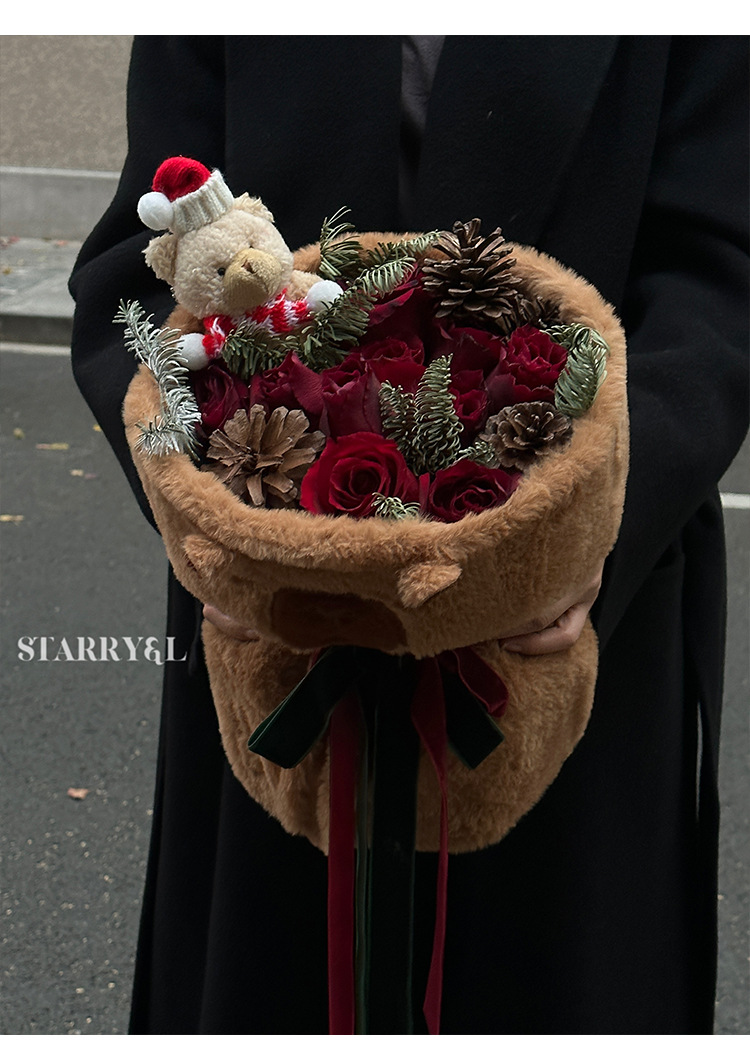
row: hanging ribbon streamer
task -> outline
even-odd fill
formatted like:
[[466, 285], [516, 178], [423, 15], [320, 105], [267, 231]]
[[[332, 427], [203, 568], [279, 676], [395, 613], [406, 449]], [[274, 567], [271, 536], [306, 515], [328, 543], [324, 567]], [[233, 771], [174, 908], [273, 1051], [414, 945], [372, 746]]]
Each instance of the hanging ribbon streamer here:
[[413, 899], [416, 832], [416, 796], [420, 742], [435, 771], [441, 795], [436, 911], [432, 956], [423, 1007], [428, 1033], [439, 1034], [447, 908], [448, 844], [447, 746], [470, 768], [475, 768], [504, 739], [496, 723], [507, 705], [507, 690], [499, 675], [468, 647], [421, 660], [347, 645], [316, 654], [308, 674], [255, 731], [247, 747], [286, 769], [296, 766], [328, 730], [330, 753], [330, 826], [328, 867], [329, 973], [329, 1033], [413, 1033], [412, 988]]

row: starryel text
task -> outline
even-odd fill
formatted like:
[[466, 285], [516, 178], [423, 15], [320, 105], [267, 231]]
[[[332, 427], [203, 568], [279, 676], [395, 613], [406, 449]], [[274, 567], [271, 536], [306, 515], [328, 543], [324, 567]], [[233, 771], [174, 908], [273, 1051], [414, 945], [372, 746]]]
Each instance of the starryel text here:
[[120, 637], [102, 636], [98, 637], [84, 636], [58, 638], [51, 636], [22, 636], [17, 642], [19, 660], [26, 662], [34, 661], [47, 662], [135, 662], [144, 660], [161, 666], [166, 662], [185, 662], [188, 654], [177, 656], [174, 637], [167, 637], [164, 644], [156, 637]]

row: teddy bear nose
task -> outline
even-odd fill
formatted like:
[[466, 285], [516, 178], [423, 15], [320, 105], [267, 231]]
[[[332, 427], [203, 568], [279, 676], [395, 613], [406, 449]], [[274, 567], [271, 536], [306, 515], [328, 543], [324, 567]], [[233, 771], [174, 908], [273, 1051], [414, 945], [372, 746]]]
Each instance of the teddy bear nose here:
[[247, 256], [241, 261], [240, 265], [242, 269], [250, 273], [254, 273], [256, 269], [256, 261], [251, 257]]
[[252, 248], [245, 248], [236, 254], [227, 270], [223, 285], [223, 297], [228, 309], [233, 312], [238, 312], [248, 310], [271, 299], [277, 292], [282, 273], [282, 266], [271, 254]]

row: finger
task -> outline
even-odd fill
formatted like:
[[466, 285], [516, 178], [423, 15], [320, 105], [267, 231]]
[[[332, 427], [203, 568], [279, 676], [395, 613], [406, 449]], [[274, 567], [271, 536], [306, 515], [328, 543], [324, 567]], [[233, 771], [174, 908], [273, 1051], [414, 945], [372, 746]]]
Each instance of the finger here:
[[203, 614], [205, 619], [228, 636], [241, 641], [256, 641], [261, 637], [254, 629], [243, 626], [240, 622], [222, 612], [213, 605], [206, 604], [203, 608]]
[[501, 647], [507, 651], [528, 655], [543, 655], [567, 650], [577, 642], [582, 632], [590, 606], [587, 602], [570, 607], [552, 626], [537, 632], [512, 637], [501, 642]]

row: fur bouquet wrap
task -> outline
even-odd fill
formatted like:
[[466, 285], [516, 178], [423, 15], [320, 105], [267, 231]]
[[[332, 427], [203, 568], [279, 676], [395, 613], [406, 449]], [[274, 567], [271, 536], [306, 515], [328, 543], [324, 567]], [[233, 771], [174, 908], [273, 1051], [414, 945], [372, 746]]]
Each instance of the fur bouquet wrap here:
[[[503, 652], [499, 642], [518, 626], [555, 619], [555, 604], [579, 585], [582, 591], [614, 544], [621, 520], [628, 462], [625, 337], [614, 312], [592, 286], [553, 259], [530, 248], [512, 246], [515, 273], [526, 295], [553, 306], [560, 324], [578, 323], [599, 333], [608, 347], [605, 377], [590, 408], [575, 420], [570, 441], [532, 463], [505, 504], [449, 523], [421, 517], [397, 518], [320, 515], [297, 508], [259, 508], [242, 501], [212, 473], [201, 470], [187, 453], [148, 454], [139, 443], [141, 423], [159, 418], [161, 393], [152, 373], [142, 364], [126, 393], [124, 418], [132, 455], [177, 577], [190, 593], [259, 633], [259, 641], [238, 641], [203, 623], [205, 652], [224, 748], [236, 776], [252, 796], [291, 833], [300, 834], [326, 852], [329, 841], [329, 738], [322, 734], [297, 764], [287, 769], [248, 749], [250, 737], [302, 680], [323, 649], [363, 650], [422, 660], [472, 648], [507, 688], [507, 702], [499, 725], [504, 741], [472, 768], [450, 751], [447, 755], [447, 833], [450, 852], [471, 851], [499, 841], [540, 798], [584, 733], [592, 704], [597, 671], [597, 642], [590, 622], [571, 650], [538, 657]], [[416, 847], [436, 851], [441, 842], [441, 792], [435, 770], [421, 749], [416, 802]], [[320, 269], [320, 249], [314, 245], [294, 254], [295, 273], [313, 274]], [[363, 245], [400, 236], [361, 235]], [[172, 323], [187, 328], [178, 312]]]

